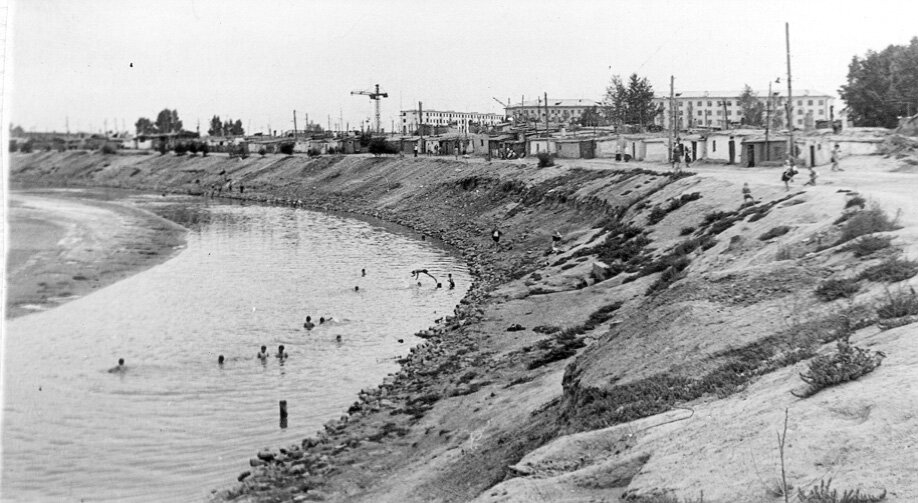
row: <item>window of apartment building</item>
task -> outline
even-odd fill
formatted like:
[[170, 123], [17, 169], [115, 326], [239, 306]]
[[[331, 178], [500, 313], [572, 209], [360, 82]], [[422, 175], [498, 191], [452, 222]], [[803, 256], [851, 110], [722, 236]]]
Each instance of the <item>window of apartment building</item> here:
[[813, 100], [808, 100], [808, 106], [812, 106], [813, 104]]
[[698, 110], [697, 114], [698, 116], [702, 116], [703, 114], [704, 113], [700, 110]]
[[803, 105], [803, 101], [802, 100], [798, 100], [797, 103], [798, 106], [802, 106]]
[[707, 104], [707, 106], [712, 106], [712, 101], [708, 101]]
[[698, 101], [697, 104], [697, 106], [703, 106], [703, 102], [702, 101]]
[[803, 124], [803, 120], [802, 119], [798, 119], [798, 122], [797, 120], [798, 125], [802, 125]]
[[822, 106], [823, 104], [824, 106], [824, 100], [818, 100], [818, 105]]
[[721, 110], [717, 110], [716, 113], [717, 116], [721, 116], [722, 115], [722, 111]]
[[732, 106], [732, 101], [727, 101], [727, 105], [730, 106]]
[[797, 109], [797, 114], [799, 115], [803, 115], [803, 110], [801, 109]]
[[818, 112], [819, 115], [824, 115], [824, 111], [823, 109], [819, 109]]

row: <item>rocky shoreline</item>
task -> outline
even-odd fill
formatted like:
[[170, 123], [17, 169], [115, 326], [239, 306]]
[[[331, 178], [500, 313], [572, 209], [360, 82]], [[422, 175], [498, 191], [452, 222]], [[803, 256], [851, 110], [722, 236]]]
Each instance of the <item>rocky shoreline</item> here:
[[[256, 452], [234, 486], [214, 492], [214, 500], [415, 502], [438, 501], [618, 501], [625, 493], [636, 502], [660, 493], [717, 501], [756, 500], [749, 490], [763, 475], [735, 453], [772, 451], [771, 428], [786, 407], [794, 418], [795, 449], [787, 470], [796, 480], [822, 480], [825, 463], [846, 476], [846, 488], [894, 488], [906, 500], [918, 491], [889, 470], [864, 471], [849, 459], [910, 464], [877, 436], [881, 430], [907, 431], [912, 421], [886, 419], [889, 413], [916, 408], [900, 400], [918, 354], [905, 342], [910, 326], [879, 330], [871, 304], [886, 285], [869, 281], [846, 306], [815, 300], [812, 292], [825, 280], [849, 275], [918, 249], [918, 226], [908, 185], [913, 177], [876, 158], [849, 158], [845, 173], [828, 176], [816, 187], [788, 192], [773, 171], [700, 166], [696, 176], [672, 177], [650, 165], [597, 162], [540, 169], [526, 161], [485, 163], [429, 159], [349, 156], [230, 159], [47, 153], [14, 159], [13, 179], [38, 183], [120, 187], [183, 193], [229, 180], [246, 186], [242, 199], [367, 215], [412, 228], [460, 250], [476, 281], [452, 316], [418, 335], [426, 339], [399, 362], [403, 366], [376, 388], [364, 390], [345, 415], [302, 443]], [[792, 395], [809, 358], [828, 348], [841, 336], [891, 354], [878, 372], [807, 401]], [[854, 194], [850, 184], [905, 212], [890, 249], [860, 258], [829, 244], [839, 236], [839, 217]], [[838, 437], [833, 421], [854, 401], [877, 412], [858, 423], [856, 436]], [[757, 201], [740, 207], [740, 187], [748, 181]], [[858, 455], [826, 460], [826, 449]], [[495, 226], [505, 233], [498, 247], [489, 237]]]

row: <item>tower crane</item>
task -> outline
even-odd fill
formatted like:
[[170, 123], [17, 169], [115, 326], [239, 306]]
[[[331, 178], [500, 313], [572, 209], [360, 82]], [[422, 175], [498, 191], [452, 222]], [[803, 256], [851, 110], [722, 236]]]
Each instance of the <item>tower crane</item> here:
[[379, 84], [375, 84], [375, 91], [352, 91], [350, 95], [365, 95], [375, 102], [375, 115], [376, 131], [378, 134], [381, 130], [380, 121], [380, 98], [388, 98], [388, 93], [380, 92]]

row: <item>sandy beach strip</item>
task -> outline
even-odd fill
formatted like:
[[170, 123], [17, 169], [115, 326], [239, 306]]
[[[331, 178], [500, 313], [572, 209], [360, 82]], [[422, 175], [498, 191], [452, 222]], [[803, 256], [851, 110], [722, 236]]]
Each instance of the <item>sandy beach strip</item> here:
[[87, 294], [166, 260], [183, 247], [187, 229], [147, 211], [131, 206], [125, 201], [105, 201], [81, 197], [80, 192], [30, 191], [14, 191], [9, 193], [8, 234], [6, 266], [5, 318], [11, 318], [48, 309]]

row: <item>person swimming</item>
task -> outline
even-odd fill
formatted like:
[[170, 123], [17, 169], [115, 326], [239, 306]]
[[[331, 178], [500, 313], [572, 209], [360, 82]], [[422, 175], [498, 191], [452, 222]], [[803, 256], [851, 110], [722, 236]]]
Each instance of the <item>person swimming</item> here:
[[257, 355], [257, 358], [262, 360], [262, 362], [266, 360], [268, 356], [266, 352], [266, 346], [262, 345], [260, 349], [260, 351]]
[[307, 316], [306, 318], [306, 322], [304, 323], [303, 327], [308, 330], [312, 330], [315, 326], [315, 325], [311, 320], [311, 316]]
[[123, 358], [119, 358], [117, 366], [113, 367], [108, 370], [108, 373], [120, 373], [124, 372], [128, 369], [127, 368], [124, 364], [124, 360]]
[[366, 270], [364, 269], [361, 270], [362, 276], [363, 277], [367, 276], [366, 275]]
[[427, 269], [416, 269], [418, 270], [413, 270], [412, 269], [411, 274], [415, 280], [419, 279], [421, 274], [424, 274], [432, 278], [435, 282], [435, 283], [439, 283], [436, 277], [429, 273]]
[[455, 287], [455, 283], [452, 277], [451, 272], [448, 276], [449, 289], [454, 289]]
[[224, 363], [224, 357], [223, 355], [219, 355], [218, 358], [218, 365], [222, 366]]
[[324, 317], [320, 317], [319, 322], [320, 325], [325, 323], [325, 321], [326, 321]]
[[355, 293], [357, 291], [359, 291], [359, 286], [355, 286], [354, 289]]
[[337, 335], [336, 336], [336, 342], [341, 342], [342, 338], [343, 337], [339, 334]]
[[288, 358], [289, 354], [285, 352], [285, 348], [283, 344], [278, 346], [278, 351], [276, 355], [275, 354], [276, 358], [283, 359], [281, 360]]

